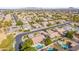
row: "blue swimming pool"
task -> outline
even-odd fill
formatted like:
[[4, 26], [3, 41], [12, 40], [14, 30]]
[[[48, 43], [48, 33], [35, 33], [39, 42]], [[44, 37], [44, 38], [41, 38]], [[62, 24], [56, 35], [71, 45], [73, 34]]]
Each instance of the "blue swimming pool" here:
[[53, 48], [48, 48], [47, 51], [53, 51]]
[[64, 44], [62, 44], [61, 47], [65, 49], [69, 48], [68, 45]]
[[42, 46], [44, 45], [40, 44], [35, 47], [38, 49], [40, 49], [44, 47]]

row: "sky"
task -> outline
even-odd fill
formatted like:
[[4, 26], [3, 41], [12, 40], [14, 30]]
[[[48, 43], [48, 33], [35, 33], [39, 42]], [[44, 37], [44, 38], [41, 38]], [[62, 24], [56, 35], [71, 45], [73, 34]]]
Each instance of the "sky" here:
[[77, 7], [75, 8], [79, 7], [79, 0], [0, 0], [0, 8], [19, 8], [32, 7], [36, 7], [49, 8], [64, 8], [73, 7]]

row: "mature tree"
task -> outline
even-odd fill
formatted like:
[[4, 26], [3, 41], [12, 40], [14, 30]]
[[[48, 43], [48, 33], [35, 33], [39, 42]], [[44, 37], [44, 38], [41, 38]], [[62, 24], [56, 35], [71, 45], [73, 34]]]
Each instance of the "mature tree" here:
[[52, 26], [52, 24], [50, 23], [48, 24], [46, 25], [48, 26]]
[[36, 51], [35, 47], [28, 47], [28, 48], [23, 51]]
[[2, 28], [2, 21], [0, 21], [0, 28]]
[[73, 17], [72, 15], [72, 20], [76, 22], [79, 22], [79, 16], [78, 15], [74, 15]]
[[46, 46], [52, 43], [51, 39], [48, 37], [47, 37], [44, 42], [45, 42], [45, 44]]
[[66, 37], [70, 38], [71, 40], [73, 38], [73, 34], [76, 32], [73, 31], [69, 31], [66, 33]]
[[[33, 45], [33, 41], [31, 39], [27, 39], [24, 43], [21, 49], [22, 50], [28, 50], [28, 48], [33, 48], [31, 46]], [[29, 51], [30, 51], [30, 50], [29, 49]]]
[[24, 23], [20, 20], [16, 22], [17, 27], [18, 26], [22, 26], [23, 24]]
[[2, 26], [7, 27], [8, 27], [12, 25], [12, 21], [10, 20], [8, 21], [4, 21], [4, 25]]

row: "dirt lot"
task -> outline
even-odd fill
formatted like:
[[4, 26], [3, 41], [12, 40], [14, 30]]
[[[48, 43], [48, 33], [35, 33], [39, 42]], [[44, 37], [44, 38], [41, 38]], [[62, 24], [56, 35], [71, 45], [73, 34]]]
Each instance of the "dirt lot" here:
[[6, 37], [6, 35], [2, 29], [0, 29], [0, 45], [3, 39], [4, 40]]

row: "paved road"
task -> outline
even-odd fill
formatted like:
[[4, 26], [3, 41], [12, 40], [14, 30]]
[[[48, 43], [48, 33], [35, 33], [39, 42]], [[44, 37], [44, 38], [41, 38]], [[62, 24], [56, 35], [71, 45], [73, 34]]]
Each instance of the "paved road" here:
[[13, 19], [14, 21], [15, 19], [15, 23], [17, 21], [18, 17], [14, 14], [12, 15]]
[[46, 28], [41, 29], [29, 32], [24, 32], [20, 34], [19, 34], [15, 37], [16, 41], [15, 48], [16, 51], [19, 51], [19, 44], [23, 42], [22, 41], [21, 39], [23, 35], [24, 37], [24, 35], [36, 32], [44, 30], [51, 28], [54, 28], [59, 26], [63, 26], [67, 24], [71, 24], [69, 22], [68, 23], [62, 24], [57, 25]]

